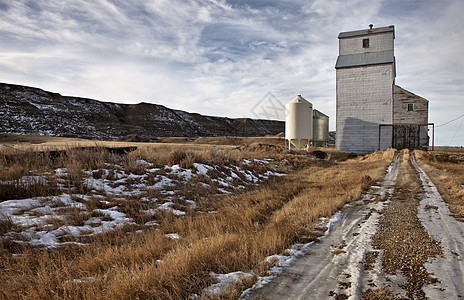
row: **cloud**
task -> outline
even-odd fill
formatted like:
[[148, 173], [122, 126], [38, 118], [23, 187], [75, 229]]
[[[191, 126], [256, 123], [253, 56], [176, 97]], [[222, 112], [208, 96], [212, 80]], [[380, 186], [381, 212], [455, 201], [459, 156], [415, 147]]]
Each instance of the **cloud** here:
[[[300, 93], [331, 118], [331, 128], [335, 128], [335, 73], [334, 66], [338, 53], [337, 33], [366, 27], [372, 22], [375, 26], [396, 25], [397, 84], [430, 100], [430, 122], [443, 123], [454, 116], [456, 111], [464, 111], [462, 102], [464, 73], [462, 24], [463, 6], [462, 1], [446, 0], [441, 1], [331, 0], [293, 0], [289, 1], [257, 0], [253, 1], [199, 0], [188, 1], [174, 0], [129, 1], [117, 0], [31, 1], [19, 0], [0, 3], [0, 81], [36, 86], [67, 95], [73, 95], [125, 103], [150, 102], [199, 113], [235, 117], [253, 117], [251, 109], [269, 90], [284, 104]], [[439, 143], [449, 143], [459, 125], [455, 122], [441, 128]], [[464, 137], [458, 133], [453, 140], [463, 145]]]

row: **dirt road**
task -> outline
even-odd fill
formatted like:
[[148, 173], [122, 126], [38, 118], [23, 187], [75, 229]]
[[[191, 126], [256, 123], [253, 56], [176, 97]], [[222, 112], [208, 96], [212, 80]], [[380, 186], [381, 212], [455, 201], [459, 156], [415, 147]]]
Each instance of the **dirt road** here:
[[341, 220], [331, 228], [329, 234], [312, 245], [308, 254], [299, 258], [290, 266], [284, 269], [282, 275], [263, 287], [255, 289], [243, 298], [250, 299], [438, 299], [464, 299], [464, 223], [456, 221], [450, 214], [435, 186], [411, 156], [409, 164], [408, 155], [396, 155], [383, 181], [374, 187], [359, 200], [345, 207], [341, 212]]
[[436, 283], [425, 286], [424, 290], [430, 299], [464, 299], [464, 223], [456, 221], [451, 215], [450, 211], [441, 197], [436, 187], [421, 167], [416, 162], [412, 156], [412, 164], [419, 173], [423, 188], [425, 193], [421, 196], [422, 200], [420, 203], [418, 216], [424, 226], [427, 230], [431, 237], [440, 242], [443, 252], [443, 254], [425, 265], [426, 269], [435, 277], [439, 279]]

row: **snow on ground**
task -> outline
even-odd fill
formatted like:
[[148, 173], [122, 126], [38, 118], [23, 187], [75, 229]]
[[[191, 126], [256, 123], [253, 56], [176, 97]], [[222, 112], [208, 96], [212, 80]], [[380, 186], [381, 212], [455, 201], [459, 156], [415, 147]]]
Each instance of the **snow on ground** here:
[[[255, 285], [242, 293], [240, 299], [280, 299], [284, 298], [301, 299], [328, 299], [330, 290], [339, 293], [338, 285], [343, 284], [349, 286], [349, 294], [354, 295], [359, 295], [359, 288], [362, 281], [370, 280], [375, 283], [380, 283], [375, 274], [368, 274], [368, 278], [363, 278], [363, 268], [360, 263], [367, 252], [373, 250], [370, 241], [376, 231], [376, 227], [379, 217], [379, 213], [388, 202], [393, 193], [393, 185], [398, 173], [399, 160], [397, 155], [392, 163], [388, 168], [384, 181], [378, 185], [371, 187], [371, 192], [364, 194], [362, 198], [351, 205], [346, 205], [342, 210], [337, 212], [329, 219], [321, 219], [321, 227], [327, 228], [323, 237], [319, 238], [318, 243], [310, 242], [306, 244], [296, 244], [284, 252], [288, 255], [275, 255], [268, 257], [266, 261], [275, 262], [275, 266], [268, 272], [268, 276], [260, 277]], [[372, 201], [378, 198], [382, 201]], [[309, 256], [304, 255], [311, 252]]]
[[172, 234], [165, 234], [166, 237], [170, 239], [180, 239], [180, 236], [179, 235], [175, 233], [170, 233]]
[[[219, 282], [203, 290], [206, 295], [218, 297], [225, 294], [231, 286], [244, 280], [256, 277], [259, 278], [252, 288], [245, 290], [242, 294], [241, 298], [245, 297], [252, 291], [261, 288], [270, 282], [278, 276], [282, 274], [284, 268], [290, 266], [297, 258], [307, 254], [314, 242], [312, 241], [304, 244], [299, 243], [292, 245], [292, 247], [284, 251], [285, 255], [271, 255], [264, 260], [269, 263], [273, 263], [274, 265], [268, 272], [266, 276], [261, 277], [251, 273], [246, 273], [239, 271], [223, 274], [219, 274], [211, 273], [210, 275]], [[330, 233], [332, 226], [341, 221], [341, 212], [339, 211], [329, 219], [325, 218], [321, 218], [318, 227], [323, 228], [327, 228], [324, 234], [325, 237]], [[195, 295], [191, 298], [196, 299]]]
[[458, 221], [453, 217], [434, 184], [412, 156], [411, 162], [418, 172], [425, 192], [422, 197], [418, 210], [418, 216], [424, 226], [432, 238], [440, 242], [443, 249], [443, 255], [432, 260], [425, 264], [426, 270], [439, 280], [429, 285], [424, 286], [424, 290], [428, 299], [455, 299], [456, 295], [464, 296], [464, 263], [463, 259], [460, 255], [464, 252], [464, 223]]
[[255, 275], [248, 273], [246, 273], [239, 271], [226, 274], [218, 274], [212, 273], [209, 275], [219, 282], [212, 285], [205, 290], [205, 294], [209, 296], [213, 296], [217, 297], [222, 295], [227, 288], [234, 284], [242, 281], [248, 279], [252, 279]]
[[[320, 299], [337, 298], [341, 295], [350, 295], [345, 299], [360, 299], [363, 286], [381, 287], [386, 286], [402, 298], [407, 296], [401, 284], [406, 281], [402, 274], [389, 275], [382, 272], [381, 263], [382, 251], [372, 249], [371, 240], [377, 229], [379, 214], [390, 201], [394, 191], [394, 182], [398, 172], [398, 155], [387, 170], [384, 181], [377, 186], [371, 186], [371, 192], [366, 194], [352, 205], [347, 205], [344, 209], [333, 216], [325, 236], [319, 239], [318, 243], [310, 243], [299, 248], [294, 244], [286, 256], [276, 255], [267, 258], [267, 260], [276, 262], [275, 267], [271, 269], [268, 277], [261, 277], [253, 287], [243, 292], [240, 299]], [[455, 299], [464, 296], [464, 263], [462, 256], [464, 249], [464, 224], [454, 219], [431, 180], [412, 157], [412, 163], [419, 173], [424, 190], [418, 211], [418, 216], [432, 238], [440, 242], [444, 252], [442, 256], [430, 259], [425, 265], [426, 269], [438, 282], [423, 286], [428, 299]], [[364, 269], [363, 261], [368, 252], [379, 252], [369, 269]], [[301, 257], [306, 253], [312, 255]]]
[[[144, 167], [145, 171], [140, 174], [131, 173], [116, 163], [106, 163], [104, 168], [97, 170], [83, 170], [82, 188], [80, 192], [70, 185], [71, 178], [70, 171], [65, 168], [56, 168], [52, 174], [26, 176], [14, 181], [0, 181], [1, 185], [19, 185], [25, 187], [36, 184], [46, 185], [50, 176], [54, 176], [60, 193], [54, 196], [13, 199], [0, 202], [0, 220], [10, 227], [0, 238], [10, 240], [17, 243], [52, 248], [65, 244], [78, 242], [80, 238], [110, 231], [129, 225], [152, 227], [158, 225], [156, 218], [157, 212], [169, 212], [178, 217], [186, 215], [191, 209], [198, 209], [195, 200], [201, 197], [228, 194], [242, 191], [246, 186], [255, 185], [272, 176], [282, 176], [286, 174], [276, 172], [270, 164], [274, 159], [255, 160], [244, 161], [244, 167], [231, 165], [222, 167], [195, 162], [189, 170], [177, 165], [154, 168], [152, 164], [144, 160], [136, 160], [137, 164]], [[146, 218], [138, 224], [122, 205], [128, 201], [139, 201], [143, 206], [139, 212]], [[251, 163], [260, 166], [259, 168], [250, 168]], [[180, 238], [172, 235], [168, 238]], [[196, 199], [191, 199], [192, 192]]]

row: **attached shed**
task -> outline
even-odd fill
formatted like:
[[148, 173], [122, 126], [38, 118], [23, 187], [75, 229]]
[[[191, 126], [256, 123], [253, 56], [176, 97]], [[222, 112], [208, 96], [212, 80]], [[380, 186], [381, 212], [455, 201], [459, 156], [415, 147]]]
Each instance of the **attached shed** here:
[[429, 125], [428, 120], [428, 107], [429, 101], [394, 84], [393, 89], [393, 143], [392, 147], [399, 149], [407, 148], [412, 149], [421, 149], [426, 147], [429, 143], [428, 129]]
[[393, 85], [393, 124], [428, 124], [428, 109], [429, 101], [415, 94], [404, 89], [397, 85]]

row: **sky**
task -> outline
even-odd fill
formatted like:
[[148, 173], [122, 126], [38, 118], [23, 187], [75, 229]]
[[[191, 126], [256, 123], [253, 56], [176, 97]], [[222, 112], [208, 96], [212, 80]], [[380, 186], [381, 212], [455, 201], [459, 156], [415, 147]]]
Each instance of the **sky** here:
[[145, 102], [164, 105], [170, 108], [210, 115], [238, 118], [243, 117], [284, 120], [283, 105], [299, 94], [312, 103], [314, 107], [330, 117], [330, 130], [335, 130], [335, 64], [338, 54], [338, 33], [345, 31], [366, 29], [370, 23], [377, 27], [395, 25], [396, 84], [429, 100], [429, 122], [435, 123], [435, 145], [464, 146], [464, 0], [248, 0], [50, 0], [0, 0], [0, 82], [32, 86], [69, 96], [76, 96], [120, 103], [136, 103]]

